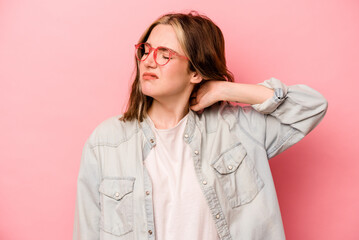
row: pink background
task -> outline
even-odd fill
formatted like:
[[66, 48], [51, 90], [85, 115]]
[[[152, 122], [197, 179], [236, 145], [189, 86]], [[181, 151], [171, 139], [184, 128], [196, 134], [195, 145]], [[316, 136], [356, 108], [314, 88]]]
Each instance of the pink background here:
[[0, 4], [0, 133], [0, 240], [49, 239], [56, 240], [71, 239], [75, 204], [76, 183], [82, 148], [87, 137], [100, 122], [123, 111], [127, 100], [134, 63], [134, 45], [147, 26], [160, 15], [167, 12], [195, 9], [211, 18], [222, 30], [226, 40], [226, 53], [229, 69], [234, 73], [237, 82], [258, 83], [274, 76], [288, 85], [307, 84], [320, 92], [328, 99], [329, 107], [326, 117], [306, 138], [282, 154], [270, 160], [283, 218], [286, 235], [288, 240], [333, 239], [359, 239], [359, 196], [358, 177], [359, 163], [358, 128], [359, 118], [357, 101], [359, 84], [359, 2], [354, 0], [242, 1], [235, 0], [215, 2], [186, 0], [173, 3], [169, 1], [120, 1], [68, 0], [64, 1], [26, 0], [9, 1], [3, 0]]

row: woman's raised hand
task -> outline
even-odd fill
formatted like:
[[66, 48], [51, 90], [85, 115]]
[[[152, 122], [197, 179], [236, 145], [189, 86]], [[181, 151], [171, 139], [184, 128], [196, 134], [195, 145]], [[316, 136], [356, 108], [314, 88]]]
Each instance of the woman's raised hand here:
[[202, 84], [198, 90], [193, 92], [190, 98], [190, 108], [194, 111], [200, 111], [209, 106], [219, 101], [223, 100], [221, 96], [222, 96], [222, 91], [226, 82], [226, 81], [207, 80]]

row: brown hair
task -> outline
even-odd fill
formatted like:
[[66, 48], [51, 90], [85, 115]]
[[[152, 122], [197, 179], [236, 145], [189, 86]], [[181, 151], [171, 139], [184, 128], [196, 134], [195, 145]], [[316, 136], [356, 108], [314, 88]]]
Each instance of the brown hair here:
[[[234, 80], [233, 74], [227, 69], [225, 57], [225, 46], [223, 34], [217, 25], [211, 21], [208, 17], [192, 10], [188, 14], [180, 13], [168, 13], [160, 17], [151, 24], [145, 31], [137, 43], [146, 42], [153, 28], [159, 24], [171, 25], [176, 33], [179, 43], [185, 54], [189, 58], [188, 73], [197, 71], [203, 78], [201, 82], [196, 84], [192, 92], [196, 92], [202, 83], [209, 80], [219, 80], [233, 82]], [[127, 110], [119, 119], [123, 121], [137, 119], [140, 123], [147, 115], [147, 111], [152, 104], [153, 98], [142, 93], [139, 78], [140, 77], [138, 61], [135, 56], [136, 66], [136, 74], [127, 106]], [[216, 103], [223, 103], [221, 101]]]

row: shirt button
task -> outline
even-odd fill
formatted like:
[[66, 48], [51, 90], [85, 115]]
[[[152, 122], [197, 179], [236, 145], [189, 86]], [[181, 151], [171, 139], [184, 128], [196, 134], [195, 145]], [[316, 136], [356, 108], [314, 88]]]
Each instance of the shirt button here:
[[117, 192], [115, 193], [115, 197], [119, 197], [120, 194]]
[[152, 139], [149, 140], [151, 141], [149, 142], [154, 143], [154, 140]]
[[194, 152], [197, 156], [199, 153], [196, 149]]
[[202, 183], [205, 185], [208, 183], [204, 180]]
[[148, 232], [151, 236], [152, 232], [151, 229], [150, 231], [149, 229]]
[[232, 170], [233, 166], [232, 168], [232, 165], [228, 165], [228, 169], [231, 170]]
[[188, 134], [185, 134], [184, 137], [187, 138], [189, 137]]
[[149, 195], [151, 193], [148, 191], [146, 191], [146, 195]]
[[220, 217], [219, 213], [218, 215], [217, 213], [216, 218], [219, 219]]

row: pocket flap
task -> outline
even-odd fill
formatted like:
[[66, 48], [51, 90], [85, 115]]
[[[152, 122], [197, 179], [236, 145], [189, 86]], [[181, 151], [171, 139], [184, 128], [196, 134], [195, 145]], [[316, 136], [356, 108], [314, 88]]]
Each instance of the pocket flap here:
[[211, 164], [213, 168], [214, 168], [221, 174], [228, 174], [233, 172], [236, 171], [239, 166], [242, 162], [247, 153], [246, 151], [240, 142], [238, 145], [223, 153], [219, 155], [219, 157]]
[[116, 200], [120, 200], [121, 199], [127, 194], [132, 192], [134, 187], [134, 180], [136, 179], [105, 179], [101, 182], [100, 186], [99, 191], [105, 195]]

